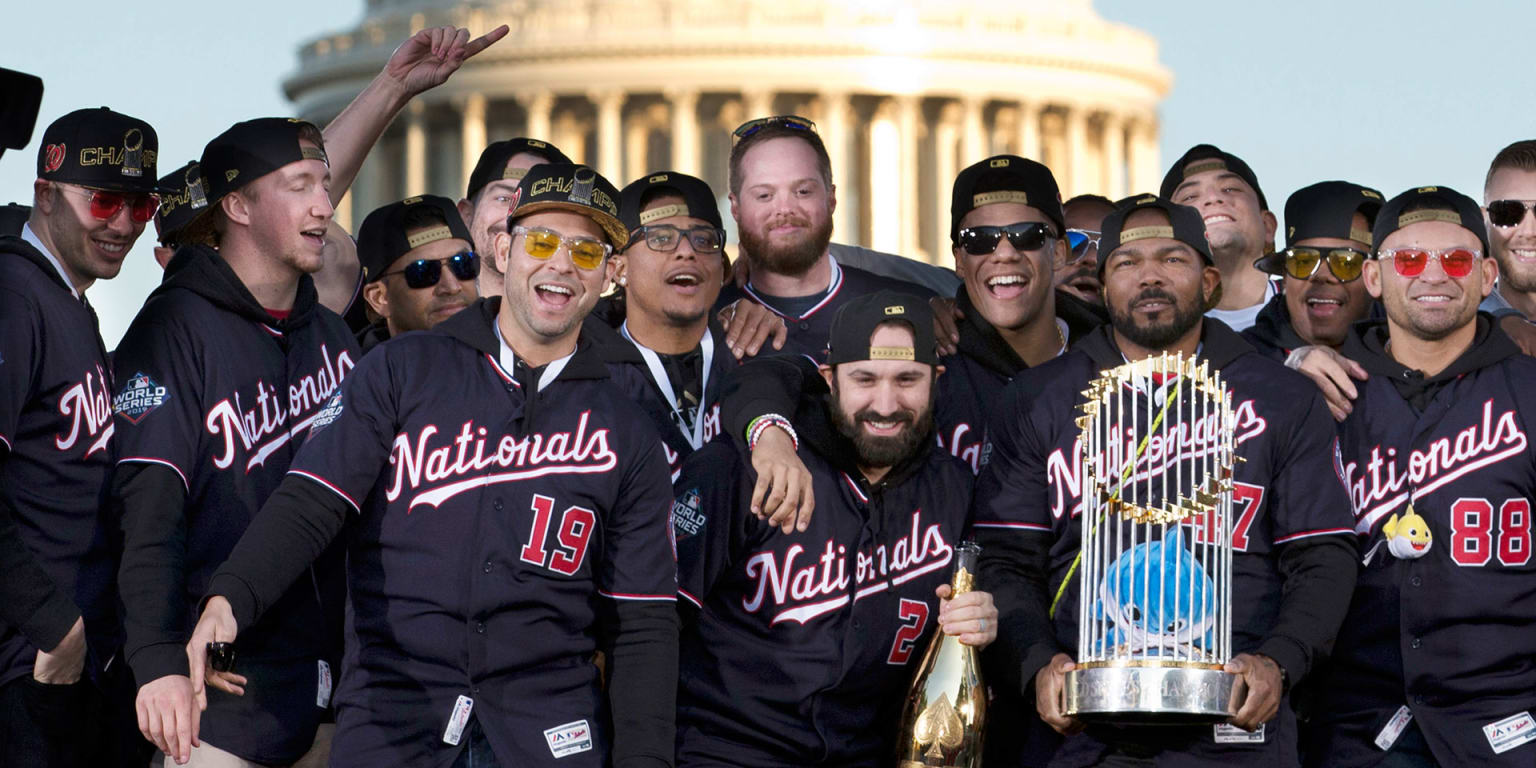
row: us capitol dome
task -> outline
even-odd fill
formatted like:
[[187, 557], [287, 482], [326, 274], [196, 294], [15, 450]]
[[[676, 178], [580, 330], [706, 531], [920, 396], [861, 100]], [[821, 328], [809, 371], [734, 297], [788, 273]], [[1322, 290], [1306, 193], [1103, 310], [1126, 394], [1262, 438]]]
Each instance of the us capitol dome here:
[[470, 61], [447, 83], [415, 100], [373, 150], [337, 215], [350, 230], [377, 206], [421, 192], [461, 198], [479, 153], [488, 142], [520, 135], [549, 140], [577, 161], [592, 165], [619, 187], [650, 171], [669, 168], [701, 176], [725, 199], [731, 129], [747, 119], [790, 112], [814, 119], [830, 153], [838, 192], [834, 239], [949, 265], [948, 214], [951, 182], [960, 169], [993, 153], [1008, 152], [1043, 161], [1055, 171], [1065, 197], [1092, 191], [1114, 199], [1133, 191], [1155, 190], [1160, 180], [1157, 106], [1171, 86], [1171, 74], [1158, 62], [1156, 41], [1141, 31], [1099, 18], [1089, 0], [367, 0], [358, 26], [301, 45], [297, 70], [282, 84], [297, 113], [323, 126], [377, 73], [399, 42], [424, 27], [456, 24], [478, 35], [505, 22], [509, 36]]

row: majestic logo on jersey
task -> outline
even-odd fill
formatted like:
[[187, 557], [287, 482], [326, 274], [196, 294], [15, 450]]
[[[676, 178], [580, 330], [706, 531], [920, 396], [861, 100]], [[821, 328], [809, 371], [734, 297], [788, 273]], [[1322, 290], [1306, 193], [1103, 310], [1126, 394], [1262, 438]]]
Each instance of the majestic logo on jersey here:
[[[1098, 457], [1105, 474], [1123, 476], [1130, 482], [1159, 476], [1168, 468], [1180, 462], [1206, 455], [1216, 447], [1220, 427], [1216, 415], [1188, 421], [1169, 428], [1165, 434], [1155, 433], [1146, 439], [1144, 449], [1139, 433], [1129, 428], [1118, 432], [1126, 439], [1105, 446]], [[1054, 517], [1059, 519], [1069, 509], [1074, 517], [1082, 512], [1082, 445], [1079, 437], [1073, 444], [1070, 457], [1059, 447], [1047, 457], [1048, 482], [1054, 493], [1051, 510]], [[1235, 445], [1240, 446], [1264, 433], [1268, 422], [1257, 414], [1252, 399], [1239, 403], [1234, 412], [1236, 425]]]
[[165, 403], [170, 398], [166, 388], [159, 385], [148, 375], [137, 371], [129, 380], [124, 387], [113, 399], [113, 410], [133, 424], [137, 425], [150, 413]]
[[55, 434], [55, 447], [61, 451], [69, 451], [82, 439], [91, 440], [84, 456], [90, 456], [105, 449], [115, 430], [112, 420], [112, 398], [108, 389], [109, 381], [104, 369], [98, 364], [93, 372], [87, 372], [83, 381], [75, 383], [60, 396], [57, 407], [60, 415], [70, 426], [68, 434]]
[[1407, 501], [1420, 498], [1468, 474], [1525, 453], [1529, 444], [1514, 410], [1507, 410], [1495, 415], [1493, 399], [1489, 399], [1483, 404], [1480, 421], [1457, 432], [1433, 440], [1422, 450], [1412, 450], [1403, 456], [1396, 447], [1373, 445], [1363, 466], [1356, 460], [1343, 465], [1357, 520], [1356, 533], [1367, 534], [1377, 522]]
[[394, 468], [393, 480], [385, 496], [392, 503], [408, 491], [415, 491], [425, 483], [439, 485], [415, 495], [408, 504], [408, 513], [422, 504], [436, 508], [463, 492], [487, 486], [559, 474], [588, 474], [608, 472], [616, 466], [617, 458], [609, 445], [607, 427], [589, 431], [590, 411], [582, 411], [574, 432], [536, 433], [518, 439], [508, 435], [490, 439], [487, 427], [476, 427], [472, 420], [464, 422], [454, 438], [443, 440], [436, 425], [426, 425], [414, 436], [402, 432], [394, 441], [390, 461]]
[[792, 621], [802, 624], [869, 596], [903, 584], [922, 575], [948, 567], [954, 552], [937, 523], [923, 526], [920, 509], [912, 512], [909, 533], [890, 546], [882, 544], [857, 552], [854, 567], [849, 569], [847, 548], [828, 538], [820, 554], [807, 556], [805, 547], [797, 542], [782, 552], [767, 551], [754, 554], [745, 562], [745, 574], [757, 584], [741, 602], [745, 610], [754, 614], [768, 605], [775, 611], [770, 624]]
[[258, 379], [253, 404], [247, 409], [239, 392], [215, 404], [206, 415], [204, 424], [210, 435], [222, 439], [222, 445], [213, 459], [217, 469], [226, 469], [235, 461], [237, 449], [251, 452], [245, 468], [246, 473], [263, 463], [296, 435], [309, 428], [317, 415], [316, 411], [339, 389], [341, 382], [354, 365], [349, 352], [343, 351], [332, 358], [327, 345], [321, 344], [322, 366], [313, 373], [304, 375], [287, 387], [285, 407], [280, 388]]

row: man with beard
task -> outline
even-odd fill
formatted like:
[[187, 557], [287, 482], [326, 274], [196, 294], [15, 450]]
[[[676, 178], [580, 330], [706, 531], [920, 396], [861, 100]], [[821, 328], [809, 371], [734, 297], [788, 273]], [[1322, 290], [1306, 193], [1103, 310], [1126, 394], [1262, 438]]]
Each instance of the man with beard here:
[[[342, 602], [339, 552], [323, 560], [303, 586], [290, 590], [268, 624], [240, 645], [241, 675], [266, 693], [261, 698], [212, 697], [204, 714], [196, 704], [183, 648], [196, 615], [194, 609], [213, 573], [287, 469], [300, 436], [359, 358], [356, 343], [339, 316], [319, 304], [310, 274], [321, 267], [325, 232], [332, 216], [329, 168], [319, 128], [297, 119], [265, 118], [239, 123], [208, 143], [200, 160], [210, 203], [195, 224], [215, 231], [219, 247], [185, 245], [172, 260], [163, 281], [129, 327], [113, 361], [120, 390], [114, 423], [122, 450], [109, 492], [125, 531], [120, 581], [127, 634], [127, 660], [137, 677], [139, 726], [147, 738], [178, 763], [235, 760], [267, 765], [293, 764], [314, 747], [322, 758], [327, 746], [316, 732], [329, 704], [329, 665], [337, 662]], [[207, 742], [197, 740], [199, 719]]]
[[1263, 256], [1255, 265], [1260, 271], [1283, 278], [1282, 293], [1271, 300], [1243, 336], [1264, 354], [1283, 361], [1297, 348], [1314, 345], [1336, 348], [1343, 343], [1351, 324], [1369, 314], [1373, 301], [1358, 278], [1371, 248], [1371, 228], [1383, 199], [1378, 191], [1342, 181], [1326, 181], [1293, 192], [1285, 204], [1286, 247], [1283, 251]]
[[[625, 237], [613, 186], [587, 166], [545, 163], [522, 179], [508, 230], [495, 238], [505, 295], [484, 299], [430, 330], [392, 340], [364, 358], [313, 425], [292, 469], [208, 587], [209, 599], [186, 651], [198, 683], [238, 692], [227, 673], [210, 667], [207, 645], [263, 632], [283, 590], [338, 536], [348, 546], [348, 653], [338, 692], [335, 766], [662, 766], [671, 764], [677, 665], [676, 579], [664, 510], [672, 496], [656, 433], [611, 380], [582, 323], [607, 285], [605, 260]], [[606, 659], [606, 686], [591, 658], [601, 648]]]
[[[533, 166], [548, 163], [571, 163], [570, 159], [558, 148], [542, 140], [522, 137], [492, 143], [484, 149], [470, 176], [465, 197], [457, 202], [457, 208], [472, 237], [473, 249], [480, 254], [491, 254], [495, 237], [506, 232], [508, 213], [517, 204], [516, 193], [520, 181]], [[490, 258], [482, 266], [477, 284], [478, 296], [502, 296], [502, 274]]]
[[[1009, 658], [998, 667], [1009, 673], [988, 682], [1033, 696], [1042, 719], [1068, 737], [1049, 764], [1066, 768], [1091, 765], [1192, 766], [1296, 763], [1296, 720], [1287, 698], [1288, 689], [1305, 678], [1314, 660], [1328, 647], [1348, 604], [1343, 588], [1354, 583], [1356, 553], [1343, 483], [1330, 481], [1332, 425], [1319, 395], [1296, 375], [1258, 353], [1224, 324], [1201, 314], [1220, 281], [1198, 211], [1150, 195], [1124, 200], [1104, 223], [1102, 281], [1112, 319], [1059, 358], [1021, 373], [1011, 384], [989, 434], [990, 446], [973, 498], [978, 542], [983, 546], [981, 576], [994, 590], [1003, 620], [994, 652]], [[1103, 371], [1165, 352], [1200, 357], [1230, 386], [1237, 419], [1232, 532], [1232, 640], [1236, 654], [1225, 668], [1244, 683], [1248, 694], [1231, 722], [1214, 726], [1087, 727], [1064, 713], [1064, 681], [1078, 643], [1080, 515], [1098, 508], [1082, 497], [1079, 417], [1086, 389]], [[1214, 433], [1192, 425], [1191, 433]]]
[[1065, 268], [1057, 270], [1054, 279], [1056, 287], [1092, 305], [1102, 308], [1103, 301], [1097, 276], [1098, 248], [1102, 232], [1102, 221], [1113, 211], [1114, 203], [1101, 195], [1085, 194], [1067, 200], [1063, 205], [1069, 252]]
[[852, 267], [842, 267], [828, 252], [836, 199], [829, 156], [811, 121], [795, 116], [777, 116], [748, 121], [734, 130], [729, 169], [731, 214], [736, 221], [742, 249], [750, 267], [750, 280], [739, 288], [728, 284], [716, 303], [721, 309], [743, 298], [763, 305], [784, 319], [789, 331], [784, 351], [824, 360], [831, 319], [844, 302], [882, 288], [931, 297], [933, 292], [918, 285], [884, 277]]
[[1536, 411], [1536, 363], [1521, 353], [1490, 316], [1476, 310], [1498, 275], [1477, 203], [1446, 187], [1420, 187], [1387, 201], [1375, 223], [1377, 256], [1366, 264], [1363, 281], [1385, 306], [1386, 320], [1356, 325], [1342, 350], [1369, 371], [1352, 414], [1339, 425], [1338, 449], [1366, 557], [1353, 601], [1317, 696], [1319, 708], [1308, 730], [1308, 764], [1320, 766], [1531, 766], [1536, 759], [1536, 628], [1536, 565], [1531, 556], [1530, 503], [1536, 492], [1536, 462], [1529, 447], [1529, 420]]
[[1215, 306], [1207, 313], [1237, 331], [1245, 330], [1253, 324], [1262, 308], [1275, 294], [1275, 285], [1254, 266], [1256, 260], [1272, 249], [1277, 224], [1252, 169], [1241, 159], [1212, 145], [1202, 144], [1190, 149], [1172, 165], [1162, 182], [1159, 195], [1176, 203], [1196, 208], [1202, 216], [1211, 253], [1221, 277]]
[[0, 237], [0, 574], [0, 762], [0, 766], [63, 766], [131, 763], [139, 746], [119, 737], [124, 733], [142, 745], [132, 730], [132, 684], [120, 662], [121, 632], [115, 594], [117, 522], [103, 506], [101, 495], [115, 455], [109, 360], [85, 294], [98, 280], [113, 279], [156, 208], [157, 135], [141, 120], [102, 108], [78, 110], [61, 117], [45, 129], [39, 148], [33, 205], [18, 235]]
[[471, 248], [471, 236], [450, 199], [427, 195], [408, 198], [382, 207], [369, 214], [360, 227], [357, 247], [366, 279], [363, 295], [380, 319], [357, 337], [364, 353], [385, 340], [408, 331], [428, 329], [460, 311], [478, 298], [474, 282], [481, 269], [481, 255]]
[[831, 328], [830, 353], [820, 371], [832, 393], [802, 399], [789, 430], [798, 434], [821, 508], [807, 530], [786, 533], [746, 513], [751, 488], [747, 449], [734, 439], [713, 441], [685, 462], [671, 516], [678, 560], [680, 608], [684, 623], [679, 684], [677, 758], [678, 766], [876, 766], [889, 762], [904, 696], [921, 649], [934, 626], [978, 648], [992, 641], [998, 616], [988, 593], [976, 591], [949, 600], [947, 580], [955, 546], [967, 536], [971, 472], [933, 442], [934, 381], [941, 375], [927, 300], [884, 290], [844, 303]]

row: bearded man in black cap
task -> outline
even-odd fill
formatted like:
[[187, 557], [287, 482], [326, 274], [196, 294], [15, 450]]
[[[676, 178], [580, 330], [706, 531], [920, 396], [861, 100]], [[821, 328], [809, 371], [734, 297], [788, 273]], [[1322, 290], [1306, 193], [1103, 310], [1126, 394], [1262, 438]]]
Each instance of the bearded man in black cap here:
[[115, 738], [108, 724], [120, 697], [126, 713], [131, 685], [120, 662], [121, 628], [116, 603], [116, 520], [103, 508], [101, 496], [115, 453], [110, 363], [85, 293], [97, 280], [112, 279], [157, 208], [156, 184], [157, 136], [146, 122], [102, 108], [70, 112], [45, 129], [39, 152], [32, 210], [19, 235], [0, 238], [0, 499], [0, 572], [5, 573], [0, 603], [0, 766], [98, 765], [120, 755], [128, 761], [136, 748]]

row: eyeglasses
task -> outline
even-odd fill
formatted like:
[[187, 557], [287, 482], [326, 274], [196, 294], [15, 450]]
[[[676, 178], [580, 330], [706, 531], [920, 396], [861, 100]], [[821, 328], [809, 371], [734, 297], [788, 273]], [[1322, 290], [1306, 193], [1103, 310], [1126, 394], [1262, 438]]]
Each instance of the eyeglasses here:
[[421, 259], [410, 262], [402, 269], [381, 274], [379, 279], [398, 274], [403, 275], [407, 288], [420, 289], [434, 287], [440, 282], [443, 268], [445, 262], [455, 278], [461, 281], [469, 281], [475, 279], [480, 271], [480, 258], [473, 250], [466, 250], [449, 257], [438, 259]]
[[746, 122], [737, 127], [732, 133], [732, 143], [733, 147], [741, 141], [770, 126], [778, 126], [807, 132], [813, 134], [818, 133], [814, 122], [806, 118], [793, 115], [779, 115], [754, 119]]
[[659, 224], [643, 226], [633, 233], [630, 240], [626, 245], [626, 249], [643, 239], [651, 250], [659, 252], [674, 252], [685, 237], [689, 241], [692, 249], [697, 254], [715, 254], [722, 250], [726, 234], [723, 229], [706, 226], [682, 229], [672, 225]]
[[1392, 259], [1396, 271], [1400, 276], [1412, 278], [1422, 274], [1431, 258], [1437, 258], [1446, 276], [1455, 279], [1463, 278], [1470, 274], [1476, 261], [1481, 255], [1476, 249], [1458, 248], [1450, 248], [1431, 251], [1423, 249], [1407, 248], [1401, 248], [1381, 251], [1378, 255], [1378, 259]]
[[1085, 257], [1089, 248], [1097, 249], [1101, 238], [1101, 232], [1097, 231], [1081, 229], [1068, 229], [1066, 235], [1070, 251], [1070, 259], [1068, 263], [1075, 263]]
[[964, 228], [958, 231], [958, 243], [969, 255], [986, 255], [994, 252], [1005, 234], [1015, 251], [1022, 252], [1039, 250], [1056, 237], [1046, 224], [1039, 222], [1019, 222], [1005, 226], [980, 226]]
[[1536, 207], [1524, 201], [1508, 199], [1490, 202], [1485, 208], [1490, 222], [1496, 226], [1503, 228], [1509, 228], [1519, 225], [1524, 218], [1527, 211]]
[[600, 267], [604, 261], [612, 252], [612, 246], [607, 243], [585, 238], [571, 238], [551, 230], [535, 227], [513, 226], [510, 231], [513, 236], [524, 235], [524, 251], [528, 256], [542, 261], [551, 259], [563, 244], [567, 248], [572, 262], [576, 267], [586, 270], [594, 270]]
[[116, 216], [126, 205], [129, 209], [129, 214], [132, 221], [142, 224], [150, 221], [158, 210], [160, 202], [159, 196], [154, 194], [140, 194], [130, 195], [120, 192], [59, 185], [63, 190], [85, 195], [89, 202], [90, 214], [96, 219], [107, 221]]
[[1326, 261], [1330, 273], [1342, 282], [1349, 282], [1359, 278], [1362, 272], [1363, 264], [1367, 254], [1361, 250], [1350, 248], [1335, 248], [1323, 249], [1307, 247], [1286, 248], [1282, 253], [1285, 271], [1288, 276], [1301, 280], [1310, 279], [1316, 272], [1320, 264]]

